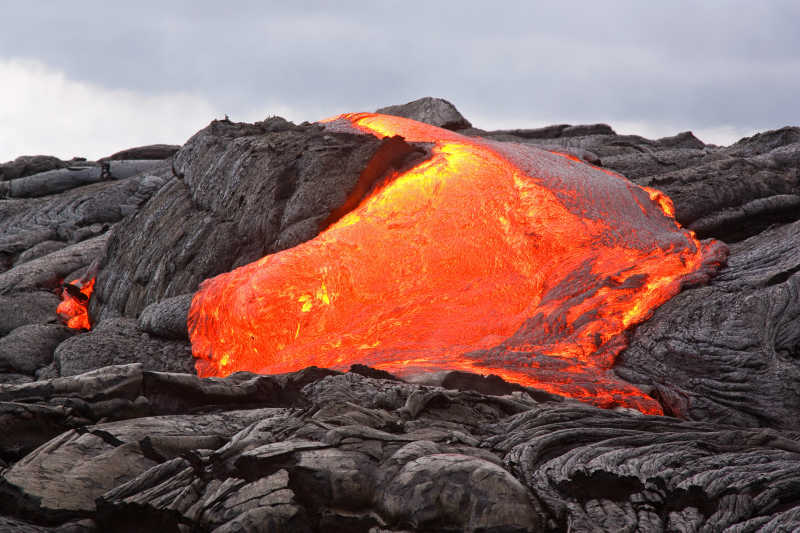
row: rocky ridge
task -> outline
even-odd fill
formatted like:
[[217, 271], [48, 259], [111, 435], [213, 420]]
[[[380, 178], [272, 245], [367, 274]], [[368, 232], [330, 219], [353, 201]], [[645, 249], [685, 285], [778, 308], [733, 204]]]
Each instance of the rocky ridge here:
[[[274, 377], [240, 373], [221, 380], [193, 376], [184, 317], [199, 281], [313, 237], [350, 198], [367, 171], [381, 174], [418, 156], [418, 151], [370, 137], [327, 132], [313, 124], [294, 125], [276, 117], [250, 125], [216, 120], [181, 147], [152, 146], [124, 151], [98, 163], [69, 164], [48, 158], [20, 158], [0, 170], [0, 307], [0, 461], [0, 530], [19, 531], [735, 531], [788, 531], [800, 528], [800, 134], [796, 126], [765, 132], [724, 147], [706, 145], [689, 132], [658, 140], [618, 135], [605, 124], [487, 132], [472, 127], [446, 100], [426, 99], [381, 110], [499, 141], [525, 143], [570, 154], [666, 192], [674, 201], [678, 220], [702, 236], [724, 240], [732, 250], [726, 267], [707, 285], [682, 291], [636, 328], [612, 372], [652, 394], [671, 416], [651, 417], [621, 409], [604, 410], [500, 380], [456, 372], [428, 375], [412, 383], [359, 365], [344, 373], [314, 368]], [[57, 289], [63, 281], [82, 277], [90, 267], [98, 269], [92, 332], [76, 334], [56, 323]]]

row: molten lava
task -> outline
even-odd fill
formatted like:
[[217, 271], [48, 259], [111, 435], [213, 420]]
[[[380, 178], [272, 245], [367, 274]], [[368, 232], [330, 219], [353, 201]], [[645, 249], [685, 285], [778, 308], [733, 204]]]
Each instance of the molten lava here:
[[57, 308], [57, 313], [70, 329], [83, 329], [87, 330], [91, 329], [88, 313], [88, 305], [95, 283], [95, 278], [92, 278], [84, 283], [81, 279], [77, 279], [63, 286], [61, 295], [62, 301]]
[[389, 175], [355, 207], [311, 240], [204, 282], [192, 302], [188, 325], [200, 376], [225, 376], [240, 369], [271, 374], [292, 371], [313, 365], [343, 370], [358, 362], [403, 376], [424, 371], [457, 370], [499, 375], [506, 380], [568, 396], [605, 407], [620, 405], [660, 414], [659, 403], [635, 387], [617, 379], [608, 371], [625, 343], [625, 333], [688, 283], [706, 280], [725, 258], [724, 244], [699, 242], [674, 221], [671, 202], [660, 192], [639, 187], [613, 172], [586, 164], [570, 156], [543, 151], [529, 146], [472, 138], [407, 119], [373, 114], [348, 114], [325, 122], [326, 129], [384, 136], [400, 135], [408, 142], [431, 144], [429, 157], [405, 171]]

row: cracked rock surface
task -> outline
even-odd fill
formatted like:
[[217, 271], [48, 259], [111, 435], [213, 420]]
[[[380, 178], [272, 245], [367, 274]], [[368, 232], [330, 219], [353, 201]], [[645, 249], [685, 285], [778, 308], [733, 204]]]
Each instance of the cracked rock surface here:
[[[37, 155], [0, 165], [0, 453], [0, 531], [40, 532], [169, 531], [525, 532], [530, 531], [796, 531], [800, 523], [800, 127], [785, 127], [746, 138], [728, 147], [707, 145], [689, 132], [654, 140], [616, 134], [609, 125], [559, 125], [527, 130], [485, 131], [475, 128], [446, 100], [427, 98], [381, 110], [503, 142], [527, 143], [566, 153], [666, 192], [673, 199], [678, 220], [701, 236], [721, 239], [731, 248], [727, 264], [710, 283], [678, 293], [632, 331], [612, 373], [648, 392], [669, 416], [656, 417], [621, 408], [602, 409], [502, 380], [455, 371], [413, 376], [406, 381], [358, 364], [345, 373], [313, 367], [282, 376], [238, 373], [223, 379], [194, 376], [185, 316], [197, 285], [204, 279], [311, 238], [364, 194], [365, 187], [393, 168], [405, 165], [425, 149], [401, 141], [327, 132], [314, 124], [295, 125], [276, 117], [250, 125], [215, 120], [182, 146], [152, 145], [124, 150], [105, 159], [142, 172], [87, 183], [66, 168], [78, 164]], [[55, 314], [60, 284], [96, 272], [98, 284], [90, 306], [93, 330], [79, 333], [62, 327]], [[9, 197], [13, 191], [35, 190], [37, 197]]]

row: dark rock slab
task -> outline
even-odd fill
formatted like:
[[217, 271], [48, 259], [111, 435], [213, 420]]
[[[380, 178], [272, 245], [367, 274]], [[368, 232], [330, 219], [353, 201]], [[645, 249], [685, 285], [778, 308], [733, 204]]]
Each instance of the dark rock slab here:
[[[114, 529], [134, 515], [168, 530], [180, 523], [196, 528], [232, 531], [258, 520], [276, 530], [367, 530], [371, 527], [386, 527], [392, 530], [413, 528], [461, 531], [535, 531], [541, 518], [530, 492], [501, 466], [499, 457], [478, 448], [479, 440], [452, 421], [470, 402], [463, 394], [366, 377], [359, 374], [342, 374], [311, 382], [304, 390], [314, 409], [279, 411], [233, 436], [229, 442], [211, 454], [201, 453], [195, 463], [179, 458], [155, 467], [100, 497], [98, 519], [104, 527]], [[401, 400], [394, 409], [362, 406], [344, 398], [374, 398], [392, 396], [384, 387], [396, 390], [404, 386], [411, 395], [450, 394], [448, 402], [432, 400], [410, 420]], [[476, 418], [476, 424], [506, 416], [499, 400], [474, 396], [485, 410]]]
[[136, 160], [134, 161], [108, 161], [101, 165], [79, 166], [69, 166], [65, 168], [44, 172], [8, 181], [0, 184], [0, 197], [23, 198], [40, 197], [58, 193], [81, 186], [112, 179], [116, 180], [125, 179], [141, 173], [154, 171], [164, 163], [160, 160]]
[[180, 145], [156, 144], [135, 147], [119, 151], [105, 158], [100, 159], [100, 161], [109, 160], [113, 161], [118, 160], [161, 160], [166, 159], [172, 156], [180, 149]]
[[6, 181], [30, 175], [66, 167], [68, 163], [54, 156], [40, 155], [34, 155], [32, 156], [21, 156], [12, 161], [0, 164], [0, 181]]
[[212, 414], [151, 417], [95, 425], [65, 432], [28, 455], [3, 473], [0, 490], [3, 496], [0, 506], [6, 513], [11, 509], [19, 514], [35, 518], [38, 522], [57, 523], [66, 519], [85, 516], [95, 510], [95, 499], [112, 488], [131, 479], [155, 465], [195, 449], [213, 449], [224, 443], [226, 439], [250, 424], [269, 415], [271, 410], [247, 410]]
[[36, 525], [25, 521], [6, 517], [0, 517], [0, 531], [4, 531], [18, 533], [52, 533], [53, 529], [49, 527]]
[[55, 195], [40, 198], [0, 200], [0, 256], [14, 257], [45, 241], [54, 241], [74, 243], [100, 233], [125, 216], [136, 211], [164, 182], [166, 176], [172, 176], [168, 165], [162, 167], [157, 173], [116, 181], [108, 181], [80, 187]]
[[185, 342], [165, 340], [153, 337], [138, 329], [136, 320], [119, 318], [105, 320], [95, 325], [91, 331], [68, 339], [57, 346], [54, 355], [54, 360], [60, 376], [71, 376], [106, 366], [133, 363], [141, 363], [144, 369], [171, 372], [192, 372], [194, 364], [190, 346]]
[[579, 406], [564, 406], [532, 409], [499, 422], [492, 429], [495, 435], [482, 443], [503, 454], [506, 467], [538, 496], [547, 510], [553, 530], [598, 531], [753, 531], [768, 523], [783, 532], [800, 528], [800, 493], [799, 484], [800, 444], [797, 433], [783, 435], [774, 431], [757, 429], [745, 430], [714, 424], [688, 423], [665, 417], [633, 416]]
[[4, 372], [0, 372], [0, 385], [9, 384], [17, 384], [28, 383], [34, 380], [30, 375], [23, 374]]
[[[195, 291], [201, 281], [279, 250], [287, 248], [316, 236], [334, 210], [343, 205], [359, 184], [362, 172], [368, 171], [378, 177], [405, 158], [407, 151], [399, 150], [394, 158], [380, 147], [385, 145], [398, 146], [397, 142], [381, 141], [371, 136], [330, 133], [315, 125], [296, 126], [277, 117], [260, 123], [248, 124], [215, 121], [191, 138], [174, 157], [175, 170], [181, 178], [172, 180], [137, 214], [127, 219], [114, 233], [99, 274], [90, 313], [97, 318], [116, 315], [135, 317], [148, 305], [166, 298]], [[380, 169], [369, 164], [378, 155]]]
[[38, 290], [0, 294], [0, 309], [4, 310], [0, 315], [0, 336], [6, 335], [20, 326], [32, 324], [44, 324], [56, 321], [55, 310], [61, 299], [52, 292]]
[[0, 294], [6, 294], [14, 292], [29, 291], [42, 288], [53, 289], [59, 287], [68, 275], [102, 257], [109, 236], [108, 232], [97, 236], [57, 250], [47, 255], [18, 265], [0, 274]]
[[67, 246], [67, 243], [51, 240], [48, 240], [37, 243], [20, 254], [14, 262], [14, 266], [39, 258], [61, 249]]
[[762, 426], [800, 430], [800, 314], [800, 221], [762, 233], [732, 246], [728, 264], [709, 285], [683, 292], [661, 306], [648, 321], [637, 327], [628, 347], [617, 360], [616, 372], [630, 381], [651, 385], [657, 389], [662, 403], [675, 415], [695, 420], [711, 420], [744, 426]]
[[380, 108], [375, 112], [408, 118], [447, 129], [456, 130], [471, 128], [471, 124], [449, 101], [439, 98], [425, 97], [400, 105], [396, 105]]
[[24, 402], [12, 402], [0, 401], [0, 420], [4, 429], [0, 434], [0, 457], [8, 461], [17, 461], [44, 443], [70, 429], [93, 423], [91, 419], [81, 416], [70, 407], [55, 405], [55, 406]]
[[54, 350], [61, 342], [73, 335], [72, 331], [65, 327], [57, 324], [33, 324], [19, 327], [13, 330], [7, 335], [0, 338], [0, 372], [15, 372], [32, 375], [37, 369], [52, 363]]
[[163, 338], [183, 340], [188, 340], [187, 318], [193, 294], [187, 294], [165, 299], [147, 306], [140, 315], [138, 325], [141, 330]]

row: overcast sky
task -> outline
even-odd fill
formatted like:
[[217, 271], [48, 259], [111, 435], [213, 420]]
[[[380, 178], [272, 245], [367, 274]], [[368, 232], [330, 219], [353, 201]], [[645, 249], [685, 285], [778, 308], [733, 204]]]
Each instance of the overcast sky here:
[[430, 95], [448, 99], [475, 125], [483, 128], [536, 127], [554, 123], [608, 123], [619, 132], [656, 137], [692, 129], [702, 140], [725, 145], [755, 132], [800, 122], [800, 2], [759, 0], [743, 2], [693, 1], [537, 2], [435, 1], [293, 2], [147, 1], [116, 3], [104, 1], [0, 2], [0, 162], [33, 153], [96, 158], [130, 146], [162, 142], [180, 144], [215, 117], [249, 122], [277, 114], [294, 121], [315, 120], [346, 111], [365, 111]]

